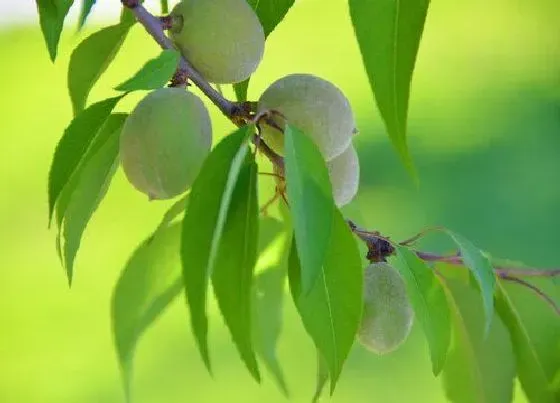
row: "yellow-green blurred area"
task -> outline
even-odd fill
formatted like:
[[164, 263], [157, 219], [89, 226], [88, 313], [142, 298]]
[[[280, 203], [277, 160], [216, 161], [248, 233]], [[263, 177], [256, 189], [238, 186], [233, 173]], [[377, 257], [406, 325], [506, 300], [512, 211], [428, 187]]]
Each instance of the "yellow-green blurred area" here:
[[[361, 225], [400, 240], [428, 225], [441, 224], [461, 233], [495, 255], [545, 267], [560, 266], [560, 25], [560, 2], [510, 0], [432, 1], [414, 77], [409, 118], [409, 144], [419, 171], [420, 185], [417, 189], [404, 170], [388, 140], [365, 75], [344, 0], [299, 0], [268, 41], [265, 55], [248, 92], [253, 100], [274, 80], [292, 72], [310, 72], [334, 82], [347, 94], [356, 113], [360, 133], [356, 140], [362, 170], [360, 194], [347, 211]], [[109, 310], [112, 289], [131, 252], [155, 227], [169, 203], [149, 201], [130, 186], [119, 170], [108, 194], [87, 229], [77, 258], [73, 288], [69, 289], [55, 250], [55, 231], [47, 229], [47, 174], [54, 149], [72, 115], [66, 87], [66, 71], [71, 50], [88, 32], [76, 35], [75, 27], [67, 26], [56, 65], [50, 63], [38, 25], [6, 27], [0, 33], [0, 136], [2, 144], [0, 168], [0, 403], [124, 402], [111, 333]], [[239, 358], [217, 310], [211, 306], [210, 343], [214, 366], [213, 376], [208, 375], [195, 347], [183, 298], [179, 298], [141, 341], [136, 357], [133, 389], [136, 402], [286, 402], [268, 375], [260, 386], [252, 380]], [[417, 323], [408, 341], [397, 352], [379, 358], [355, 344], [331, 401], [338, 402], [445, 402], [441, 381], [432, 376], [427, 344]], [[291, 391], [290, 402], [308, 402], [313, 393], [315, 378], [315, 353], [287, 294], [284, 326], [279, 352]], [[91, 94], [90, 101], [100, 100], [114, 93], [111, 89], [134, 73], [145, 61], [159, 53], [156, 45], [138, 25], [127, 39], [121, 52]], [[224, 135], [234, 127], [211, 106], [216, 136]], [[129, 96], [118, 108], [127, 112], [139, 100], [141, 94]], [[450, 247], [436, 238], [423, 246], [438, 249]], [[516, 386], [516, 402], [525, 401], [520, 388]], [[270, 178], [262, 177], [262, 186], [271, 188]]]

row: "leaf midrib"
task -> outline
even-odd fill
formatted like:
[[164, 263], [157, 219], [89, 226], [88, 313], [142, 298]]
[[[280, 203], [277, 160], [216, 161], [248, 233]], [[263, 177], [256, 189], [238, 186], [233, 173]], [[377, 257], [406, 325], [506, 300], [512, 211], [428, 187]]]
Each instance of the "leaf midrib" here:
[[526, 344], [538, 367], [540, 373], [545, 381], [545, 384], [548, 379], [547, 375], [541, 361], [538, 356], [533, 344], [530, 342], [531, 338], [530, 338], [526, 328], [523, 323], [517, 310], [514, 306], [505, 289], [501, 283], [497, 282], [508, 308], [516, 320], [518, 329], [520, 330], [521, 334], [526, 342]]
[[483, 382], [483, 376], [480, 372], [476, 352], [474, 348], [473, 344], [470, 339], [470, 335], [465, 325], [464, 317], [463, 317], [455, 299], [451, 292], [450, 293], [453, 307], [458, 318], [457, 319], [458, 325], [461, 329], [462, 336], [465, 340], [465, 343], [469, 348], [470, 353], [468, 357], [469, 361], [473, 364], [475, 379], [475, 383], [476, 391], [478, 395], [479, 399], [478, 401], [482, 403], [487, 401], [485, 397]]
[[[422, 304], [424, 305], [426, 316], [429, 320], [430, 321], [430, 325], [433, 325], [433, 323], [431, 315], [429, 315], [430, 310], [429, 309], [429, 305], [424, 295], [421, 291], [420, 285], [418, 281], [414, 271], [413, 270], [409, 270], [411, 274], [419, 294], [421, 298]], [[427, 332], [429, 332], [432, 337], [433, 335], [432, 329], [431, 326]], [[410, 267], [406, 258], [406, 256], [404, 259], [408, 269]], [[438, 368], [441, 369], [439, 366], [438, 364]], [[431, 345], [430, 348], [431, 350]]]
[[[325, 269], [324, 271], [324, 265], [321, 270], [323, 283], [327, 305], [328, 308], [331, 334], [333, 345], [332, 344], [333, 350], [333, 364], [338, 372], [339, 364], [337, 345], [336, 328], [334, 322], [334, 317], [332, 311], [331, 299], [330, 294], [326, 280]], [[334, 375], [336, 374], [330, 374], [335, 380]]]
[[393, 78], [392, 82], [393, 98], [394, 114], [396, 121], [396, 128], [397, 136], [399, 143], [402, 142], [403, 134], [401, 131], [400, 122], [400, 118], [398, 108], [399, 101], [398, 103], [397, 78], [398, 54], [398, 37], [399, 27], [400, 5], [400, 0], [396, 0], [395, 4], [396, 10], [395, 9], [393, 44], [393, 67], [392, 72]]

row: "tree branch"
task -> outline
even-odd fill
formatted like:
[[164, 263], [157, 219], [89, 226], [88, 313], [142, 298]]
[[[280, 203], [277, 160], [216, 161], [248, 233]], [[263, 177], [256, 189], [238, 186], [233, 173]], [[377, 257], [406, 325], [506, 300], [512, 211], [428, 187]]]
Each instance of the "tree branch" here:
[[556, 314], [560, 316], [560, 308], [555, 302], [552, 298], [543, 291], [534, 285], [522, 279], [507, 275], [501, 276], [501, 279], [515, 283], [516, 283], [529, 289], [550, 305], [553, 310], [554, 310]]
[[[178, 68], [179, 72], [185, 73], [188, 77], [220, 110], [224, 114], [239, 126], [250, 122], [251, 112], [245, 105], [250, 103], [239, 103], [228, 100], [218, 91], [211, 86], [190, 63], [187, 59], [181, 56]], [[176, 49], [173, 43], [165, 34], [164, 30], [171, 23], [167, 17], [158, 18], [147, 11], [145, 7], [136, 0], [121, 0], [124, 6], [129, 8], [134, 14], [137, 20], [163, 49]], [[368, 258], [372, 261], [382, 261], [394, 254], [395, 250], [393, 242], [376, 231], [370, 231], [357, 227], [352, 221], [348, 220], [349, 226], [353, 233], [366, 243], [369, 249]], [[495, 267], [496, 275], [504, 279], [521, 283], [524, 282], [512, 276], [543, 277], [560, 276], [560, 269], [545, 270], [531, 269], [519, 269], [503, 267]], [[259, 135], [255, 135], [252, 140], [255, 146], [283, 173], [283, 158], [277, 154], [262, 141]], [[427, 252], [415, 251], [418, 257], [426, 261], [437, 261], [455, 265], [465, 265], [460, 255], [444, 256]], [[441, 229], [439, 226], [428, 229], [409, 239], [399, 243], [404, 246], [412, 244], [428, 232]], [[257, 115], [256, 122], [261, 118]]]
[[[394, 243], [390, 238], [383, 236], [378, 231], [370, 231], [360, 228], [354, 222], [347, 220], [349, 226], [353, 233], [367, 245], [369, 250], [368, 257], [371, 261], [377, 261], [384, 260], [388, 257], [394, 254]], [[501, 278], [508, 278], [512, 276], [533, 277], [551, 277], [560, 276], [560, 269], [515, 268], [493, 265], [496, 275]], [[451, 255], [442, 255], [421, 251], [414, 251], [419, 258], [427, 262], [439, 262], [457, 266], [466, 266], [459, 253]], [[408, 240], [397, 243], [400, 245], [409, 245], [420, 237], [416, 236]], [[431, 227], [419, 234], [424, 234], [430, 231], [440, 230], [440, 227]]]

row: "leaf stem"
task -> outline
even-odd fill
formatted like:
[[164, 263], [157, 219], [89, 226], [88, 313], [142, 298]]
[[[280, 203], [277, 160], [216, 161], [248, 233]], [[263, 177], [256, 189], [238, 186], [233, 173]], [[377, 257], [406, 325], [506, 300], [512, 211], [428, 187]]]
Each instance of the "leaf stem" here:
[[516, 283], [529, 289], [539, 296], [542, 299], [549, 304], [556, 314], [560, 316], [560, 308], [555, 302], [552, 298], [539, 288], [532, 284], [520, 278], [507, 275], [500, 276], [504, 281], [508, 281]]

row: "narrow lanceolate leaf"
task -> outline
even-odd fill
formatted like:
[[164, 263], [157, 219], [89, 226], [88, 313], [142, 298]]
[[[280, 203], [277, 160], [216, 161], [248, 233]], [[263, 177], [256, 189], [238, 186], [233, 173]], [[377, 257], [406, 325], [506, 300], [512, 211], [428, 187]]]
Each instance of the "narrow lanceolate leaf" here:
[[82, 3], [80, 15], [79, 20], [79, 26], [78, 24], [79, 29], [82, 29], [85, 24], [87, 19], [91, 13], [92, 9], [95, 4], [97, 0], [83, 0]]
[[319, 351], [317, 351], [317, 371], [316, 386], [314, 395], [312, 399], [312, 403], [315, 403], [319, 401], [323, 390], [329, 378], [329, 371], [327, 363], [325, 359], [324, 359]]
[[285, 168], [287, 187], [287, 193], [290, 204], [298, 255], [301, 263], [301, 283], [303, 292], [308, 293], [314, 286], [321, 272], [327, 253], [327, 248], [331, 239], [331, 233], [334, 209], [331, 186], [325, 161], [318, 149], [310, 137], [293, 127], [286, 125], [285, 130]]
[[289, 260], [289, 276], [291, 293], [306, 330], [313, 340], [320, 353], [324, 358], [327, 364], [331, 381], [331, 395], [334, 390], [346, 358], [354, 341], [360, 322], [363, 303], [362, 296], [363, 277], [361, 260], [358, 248], [345, 220], [337, 209], [334, 215], [333, 227], [325, 261], [320, 269], [319, 276], [309, 293], [305, 293], [302, 288], [300, 260], [297, 255], [297, 250], [293, 242]]
[[515, 373], [515, 362], [511, 344], [507, 330], [499, 318], [493, 320], [488, 334], [484, 337], [485, 321], [482, 315], [482, 305], [477, 291], [457, 281], [446, 280], [445, 285], [453, 320], [453, 342], [443, 372], [444, 385], [448, 399], [455, 403], [510, 403], [512, 399]]
[[273, 256], [267, 254], [264, 269], [255, 278], [253, 289], [253, 335], [256, 351], [260, 358], [274, 378], [277, 384], [284, 395], [288, 397], [288, 389], [284, 374], [281, 367], [277, 356], [276, 349], [282, 326], [282, 317], [284, 298], [284, 287], [286, 282], [288, 257], [291, 244], [291, 229], [289, 233], [281, 232], [282, 226], [274, 220], [266, 218], [260, 221], [259, 230], [259, 251], [264, 252], [271, 241], [267, 227], [275, 231], [276, 235], [273, 239], [281, 238], [281, 244], [275, 248]]
[[[167, 218], [179, 216], [176, 203], [169, 208], [157, 229], [138, 247], [127, 263], [114, 289], [112, 300], [112, 318], [113, 336], [127, 394], [130, 398], [129, 388], [133, 367], [133, 356], [140, 339], [147, 329], [152, 325], [183, 290], [183, 284], [179, 251], [180, 247], [181, 223], [173, 223]], [[267, 223], [259, 228], [259, 252], [265, 251], [276, 239], [267, 231], [272, 227]], [[180, 200], [184, 207], [188, 202], [188, 195]]]
[[133, 359], [137, 344], [144, 333], [156, 320], [181, 292], [183, 288], [179, 255], [181, 228], [181, 224], [174, 224], [158, 232], [156, 236], [146, 239], [136, 250], [128, 261], [113, 291], [111, 307], [111, 315], [113, 336], [127, 396], [130, 397], [130, 382], [132, 378]]
[[122, 23], [104, 28], [88, 37], [76, 47], [71, 56], [68, 71], [68, 88], [75, 116], [83, 110], [86, 105], [89, 94], [95, 84], [111, 63], [122, 45], [129, 31], [132, 24], [127, 22]]
[[397, 0], [349, 0], [351, 18], [370, 84], [389, 135], [402, 160], [410, 172], [415, 176], [415, 170], [407, 146], [406, 134], [409, 99], [412, 76], [429, 4], [429, 0], [409, 0], [405, 1]]
[[75, 170], [78, 166], [99, 130], [103, 125], [122, 96], [110, 98], [92, 105], [74, 118], [65, 131], [55, 150], [49, 174], [48, 194], [49, 206], [49, 223], [51, 219], [55, 204], [63, 189], [70, 179]]
[[250, 5], [255, 11], [264, 29], [265, 37], [269, 35], [284, 18], [291, 7], [294, 4], [294, 0], [247, 0]]
[[63, 27], [65, 18], [68, 13], [70, 8], [73, 4], [73, 0], [36, 0], [36, 4], [38, 10], [41, 29], [44, 37], [51, 60], [54, 61], [56, 57], [58, 45]]
[[56, 217], [56, 221], [58, 228], [60, 228], [67, 208], [73, 193], [80, 181], [81, 174], [89, 161], [112, 137], [118, 135], [128, 115], [129, 114], [118, 113], [110, 115], [91, 141], [91, 144], [75, 169], [69, 180], [64, 187], [55, 205]]
[[253, 154], [249, 154], [246, 161], [239, 174], [232, 195], [217, 252], [212, 274], [212, 283], [218, 305], [235, 344], [246, 366], [253, 377], [260, 383], [260, 375], [253, 345], [251, 316], [252, 310], [251, 304], [253, 277], [257, 256], [258, 228], [257, 167]]
[[82, 235], [92, 216], [107, 192], [109, 185], [118, 165], [118, 156], [120, 128], [113, 133], [113, 134], [89, 159], [84, 165], [77, 184], [72, 193], [65, 211], [61, 230], [64, 243], [62, 249], [63, 260], [67, 273], [69, 283], [72, 284], [74, 259], [80, 246]]
[[207, 341], [208, 323], [206, 308], [208, 281], [212, 271], [233, 191], [248, 151], [248, 138], [253, 127], [244, 127], [223, 139], [212, 151], [205, 161], [192, 187], [188, 204], [183, 221], [183, 228], [181, 244], [181, 253], [183, 272], [183, 278], [190, 315], [192, 330], [205, 365], [210, 371], [210, 360]]
[[516, 358], [518, 378], [529, 401], [535, 403], [552, 403], [560, 401], [560, 383], [555, 382], [555, 376], [560, 373], [560, 351], [558, 344], [560, 332], [560, 322], [554, 310], [544, 302], [537, 298], [529, 290], [514, 284], [507, 284], [503, 280], [498, 281], [496, 305], [497, 312], [509, 330]]
[[[294, 3], [294, 0], [247, 0], [249, 4], [253, 9], [257, 15], [263, 28], [266, 39], [269, 35], [284, 18], [291, 7]], [[234, 84], [233, 87], [238, 101], [242, 102], [247, 100], [247, 93], [250, 80], [250, 76], [249, 78], [239, 83]]]
[[484, 306], [484, 313], [486, 321], [485, 327], [485, 331], [489, 330], [492, 321], [494, 310], [494, 293], [496, 281], [493, 267], [488, 257], [479, 249], [463, 236], [448, 230], [448, 233], [458, 246], [460, 250], [463, 261], [466, 267], [471, 271], [479, 286], [481, 293]]
[[434, 375], [438, 375], [443, 368], [449, 347], [451, 330], [450, 315], [444, 289], [434, 272], [425, 262], [419, 259], [415, 253], [404, 247], [397, 246], [397, 259], [395, 259], [395, 266], [400, 272], [406, 283], [408, 294], [414, 309], [416, 318], [420, 323], [426, 336], [430, 350], [432, 363], [432, 368]]
[[157, 57], [147, 62], [133, 77], [119, 85], [116, 90], [127, 92], [139, 90], [153, 90], [163, 87], [172, 77], [177, 68], [180, 56], [179, 52], [175, 50], [171, 50], [165, 49]]

